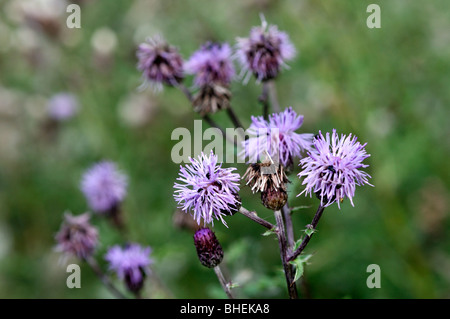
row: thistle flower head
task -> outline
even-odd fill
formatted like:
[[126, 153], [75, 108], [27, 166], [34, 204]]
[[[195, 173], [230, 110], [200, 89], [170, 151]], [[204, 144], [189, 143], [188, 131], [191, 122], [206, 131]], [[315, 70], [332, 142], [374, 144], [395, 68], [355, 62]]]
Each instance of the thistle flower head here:
[[174, 197], [182, 210], [191, 213], [199, 225], [202, 218], [205, 224], [213, 223], [214, 218], [221, 221], [226, 226], [223, 216], [229, 214], [239, 204], [237, 194], [239, 190], [239, 174], [233, 172], [237, 168], [222, 168], [222, 164], [217, 163], [217, 157], [212, 151], [209, 156], [202, 153], [197, 159], [190, 158], [191, 163], [180, 167], [179, 177], [176, 179], [181, 183], [175, 182], [174, 187]]
[[250, 164], [242, 178], [245, 179], [246, 183], [251, 189], [253, 193], [260, 192], [266, 192], [269, 188], [274, 190], [279, 189], [286, 190], [286, 185], [289, 181], [282, 165], [276, 165], [269, 160], [266, 160], [261, 163]]
[[245, 81], [248, 81], [250, 74], [253, 73], [259, 82], [269, 80], [277, 76], [282, 66], [286, 65], [285, 61], [293, 59], [296, 55], [296, 51], [288, 36], [285, 32], [279, 31], [277, 26], [273, 25], [268, 25], [266, 21], [262, 18], [262, 25], [257, 27], [253, 27], [248, 38], [237, 38], [237, 55], [244, 71], [248, 73]]
[[213, 268], [220, 264], [222, 260], [224, 255], [223, 250], [213, 231], [208, 228], [200, 228], [194, 235], [194, 245], [195, 245], [198, 257], [202, 265], [209, 268]]
[[78, 100], [77, 100], [76, 96], [70, 93], [59, 93], [52, 96], [48, 102], [47, 106], [47, 110], [48, 116], [52, 119], [56, 121], [64, 121], [69, 119], [73, 117], [77, 112], [79, 108]]
[[219, 110], [228, 108], [230, 104], [231, 94], [230, 89], [226, 86], [221, 85], [212, 83], [212, 84], [202, 86], [193, 99], [192, 103], [195, 111], [201, 114], [202, 116], [209, 113], [214, 113]]
[[113, 162], [103, 161], [94, 165], [84, 173], [81, 183], [81, 189], [85, 196], [91, 209], [99, 213], [107, 213], [116, 208], [125, 198], [127, 191], [127, 177], [118, 170]]
[[199, 87], [214, 84], [229, 85], [235, 74], [234, 66], [231, 59], [232, 51], [230, 46], [226, 43], [221, 44], [217, 43], [208, 42], [195, 52], [185, 64], [185, 69], [186, 73], [195, 75], [194, 83]]
[[155, 85], [156, 89], [161, 89], [163, 84], [174, 86], [183, 80], [183, 60], [176, 48], [170, 45], [161, 37], [148, 38], [144, 43], [140, 44], [137, 51], [138, 65], [138, 69], [143, 72], [143, 76], [145, 80]]
[[74, 216], [70, 213], [65, 213], [63, 222], [59, 231], [56, 235], [55, 238], [57, 242], [56, 250], [69, 255], [73, 255], [81, 259], [84, 259], [92, 255], [98, 243], [98, 232], [96, 228], [89, 223], [90, 216], [88, 212], [78, 216]]
[[154, 262], [150, 257], [151, 249], [150, 247], [143, 247], [138, 244], [133, 243], [127, 245], [123, 248], [117, 245], [110, 248], [105, 256], [105, 260], [109, 263], [109, 269], [114, 271], [120, 279], [124, 281], [130, 291], [135, 292], [139, 291], [143, 286], [145, 276], [149, 274], [150, 270], [149, 266]]
[[321, 132], [313, 140], [313, 149], [309, 152], [307, 157], [303, 158], [300, 162], [303, 170], [297, 175], [304, 178], [302, 185], [306, 185], [306, 188], [298, 196], [304, 193], [306, 195], [314, 193], [320, 198], [322, 206], [328, 206], [335, 202], [337, 202], [340, 209], [340, 203], [344, 198], [348, 198], [354, 207], [353, 199], [356, 185], [361, 186], [365, 184], [371, 185], [368, 181], [370, 175], [359, 169], [369, 167], [361, 162], [370, 155], [366, 153], [365, 147], [367, 143], [362, 145], [357, 141], [357, 137], [350, 134], [347, 136], [343, 134], [339, 137], [334, 128], [331, 137], [328, 131], [324, 137]]
[[289, 168], [293, 163], [293, 159], [301, 156], [302, 151], [311, 149], [313, 134], [305, 133], [299, 134], [294, 131], [300, 128], [303, 122], [303, 116], [298, 114], [290, 107], [281, 112], [270, 115], [267, 122], [262, 116], [258, 117], [252, 117], [252, 123], [247, 131], [250, 137], [246, 140], [242, 142], [243, 148], [240, 154], [245, 158], [248, 158], [248, 162], [255, 163], [261, 159], [263, 155], [267, 153], [275, 162], [279, 161], [284, 167]]

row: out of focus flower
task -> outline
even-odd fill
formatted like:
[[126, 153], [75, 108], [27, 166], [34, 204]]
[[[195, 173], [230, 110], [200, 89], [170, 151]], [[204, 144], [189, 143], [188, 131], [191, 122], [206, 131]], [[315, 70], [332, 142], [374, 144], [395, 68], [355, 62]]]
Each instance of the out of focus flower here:
[[192, 102], [194, 109], [194, 111], [198, 112], [202, 116], [209, 113], [213, 114], [219, 110], [225, 109], [230, 106], [231, 92], [228, 87], [218, 84], [209, 84], [211, 85], [206, 85], [201, 88], [194, 97]]
[[144, 43], [140, 44], [137, 51], [138, 63], [138, 69], [143, 72], [143, 76], [146, 82], [149, 82], [154, 85], [157, 89], [161, 89], [163, 84], [175, 86], [183, 80], [183, 60], [176, 48], [168, 44], [165, 40], [160, 37], [148, 38]]
[[235, 74], [235, 70], [231, 59], [232, 51], [230, 46], [226, 43], [221, 44], [208, 42], [195, 52], [185, 64], [186, 73], [195, 75], [194, 83], [199, 87], [200, 87], [214, 83], [216, 84], [229, 85]]
[[300, 178], [305, 177], [302, 184], [307, 186], [298, 196], [304, 193], [306, 195], [315, 193], [321, 201], [321, 205], [325, 207], [337, 202], [340, 209], [340, 203], [344, 198], [348, 198], [354, 207], [353, 199], [356, 185], [361, 186], [365, 184], [372, 186], [368, 181], [370, 175], [359, 169], [369, 167], [361, 162], [371, 155], [366, 153], [365, 147], [367, 143], [362, 145], [357, 141], [357, 137], [350, 134], [347, 136], [343, 134], [339, 137], [334, 128], [332, 134], [326, 132], [325, 138], [319, 130], [319, 135], [313, 139], [313, 149], [308, 152], [308, 156], [302, 159], [300, 163], [302, 170], [298, 175]]
[[55, 238], [57, 242], [56, 250], [64, 253], [68, 255], [73, 255], [81, 259], [86, 259], [93, 253], [98, 243], [98, 232], [96, 228], [89, 223], [90, 216], [88, 212], [78, 216], [74, 216], [69, 213], [65, 213], [64, 217], [64, 221], [59, 231], [56, 235]]
[[91, 209], [99, 213], [107, 213], [117, 209], [117, 207], [125, 198], [127, 191], [127, 177], [117, 169], [115, 163], [108, 161], [103, 161], [94, 165], [84, 173], [81, 183], [81, 189], [86, 198]]
[[222, 260], [224, 255], [223, 250], [219, 242], [214, 233], [211, 229], [207, 228], [200, 228], [194, 235], [194, 242], [196, 249], [198, 257], [202, 265], [209, 268], [213, 268], [219, 265]]
[[142, 289], [144, 282], [146, 276], [150, 274], [150, 266], [154, 261], [150, 258], [151, 248], [149, 247], [143, 247], [138, 244], [133, 243], [127, 245], [123, 248], [117, 245], [110, 248], [105, 256], [106, 261], [108, 261], [110, 270], [114, 271], [120, 279], [124, 281], [129, 290], [136, 293]]
[[275, 162], [279, 161], [284, 167], [289, 168], [293, 163], [293, 159], [301, 156], [302, 151], [311, 149], [311, 142], [313, 135], [308, 133], [299, 134], [294, 131], [300, 128], [303, 122], [303, 116], [298, 114], [290, 107], [283, 112], [270, 115], [267, 122], [262, 116], [258, 117], [252, 117], [252, 123], [247, 131], [250, 137], [246, 140], [242, 142], [243, 148], [241, 154], [244, 158], [248, 158], [248, 162], [255, 163], [261, 159], [264, 154], [268, 154]]
[[71, 118], [78, 112], [79, 106], [78, 100], [76, 96], [70, 93], [58, 93], [50, 98], [47, 107], [48, 116], [53, 120], [58, 121], [63, 121], [67, 120]]
[[202, 218], [205, 224], [213, 223], [213, 219], [219, 220], [226, 226], [223, 216], [232, 214], [232, 213], [240, 203], [237, 194], [239, 190], [239, 174], [231, 173], [237, 168], [222, 168], [222, 164], [217, 164], [217, 157], [212, 151], [209, 156], [202, 153], [197, 160], [190, 158], [192, 165], [180, 166], [180, 172], [177, 180], [182, 183], [174, 183], [174, 197], [182, 210], [191, 213], [199, 225]]
[[243, 71], [247, 73], [245, 82], [247, 82], [251, 74], [254, 74], [258, 81], [265, 81], [275, 78], [278, 74], [282, 66], [286, 66], [285, 62], [294, 58], [296, 54], [296, 50], [286, 33], [278, 30], [278, 27], [274, 25], [268, 25], [266, 21], [262, 18], [262, 25], [251, 29], [250, 34], [248, 38], [237, 38], [237, 56], [242, 66]]

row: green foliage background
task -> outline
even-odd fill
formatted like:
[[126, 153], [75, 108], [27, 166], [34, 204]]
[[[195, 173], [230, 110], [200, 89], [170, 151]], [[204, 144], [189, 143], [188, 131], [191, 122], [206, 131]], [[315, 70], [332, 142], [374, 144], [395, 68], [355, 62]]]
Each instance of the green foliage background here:
[[[108, 298], [112, 297], [86, 265], [82, 265], [82, 289], [66, 288], [66, 263], [59, 262], [60, 255], [54, 251], [54, 238], [66, 209], [78, 215], [88, 209], [79, 187], [80, 177], [86, 168], [101, 159], [112, 159], [129, 177], [129, 194], [123, 206], [129, 231], [126, 239], [151, 246], [160, 283], [153, 277], [147, 281], [145, 295], [152, 298], [224, 298], [214, 272], [201, 266], [197, 259], [191, 232], [174, 227], [172, 218], [176, 207], [171, 190], [180, 166], [171, 162], [171, 131], [181, 126], [193, 130], [194, 120], [199, 118], [179, 91], [168, 87], [158, 94], [137, 91], [142, 77], [136, 69], [135, 47], [148, 36], [160, 33], [187, 58], [206, 40], [235, 42], [237, 36], [246, 37], [251, 27], [260, 23], [259, 14], [289, 34], [300, 54], [276, 81], [281, 107], [291, 106], [305, 117], [302, 132], [337, 131], [356, 134], [372, 155], [367, 161], [374, 188], [368, 186], [357, 188], [354, 207], [345, 201], [340, 211], [335, 205], [327, 209], [306, 252], [313, 254], [305, 271], [305, 281], [299, 288], [302, 297], [327, 298], [450, 298], [449, 172], [450, 48], [450, 1], [355, 1], [261, 1], [81, 0], [81, 29], [67, 29], [65, 7], [57, 18], [56, 35], [23, 13], [26, 1], [0, 0], [0, 298]], [[252, 298], [287, 298], [277, 244], [273, 236], [261, 237], [264, 229], [239, 214], [228, 219], [229, 229], [216, 222], [214, 229], [224, 248], [227, 273], [241, 286], [235, 290], [238, 296]], [[80, 99], [81, 108], [76, 117], [61, 126], [52, 140], [43, 134], [46, 100], [60, 91], [72, 92]], [[246, 127], [250, 122], [250, 115], [261, 115], [261, 106], [256, 102], [262, 88], [252, 79], [247, 86], [235, 81], [232, 86], [234, 108]], [[289, 201], [292, 206], [311, 205], [293, 215], [297, 239], [313, 216], [318, 200], [294, 196], [303, 189], [293, 173]], [[96, 255], [105, 270], [103, 256], [108, 246], [126, 241], [106, 220], [94, 215], [93, 222], [99, 227], [101, 243]], [[126, 100], [134, 95], [150, 103], [150, 114], [141, 117], [141, 126], [124, 120]], [[103, 27], [115, 33], [116, 47], [107, 58], [98, 56], [92, 45], [93, 37]], [[273, 222], [273, 216], [246, 187], [240, 192], [245, 206]], [[368, 29], [366, 8], [372, 2], [381, 6], [382, 29]], [[367, 266], [374, 263], [381, 266], [381, 289], [370, 289], [366, 287]], [[232, 127], [225, 113], [212, 115], [222, 126]], [[239, 173], [245, 172], [245, 165], [238, 164]]]

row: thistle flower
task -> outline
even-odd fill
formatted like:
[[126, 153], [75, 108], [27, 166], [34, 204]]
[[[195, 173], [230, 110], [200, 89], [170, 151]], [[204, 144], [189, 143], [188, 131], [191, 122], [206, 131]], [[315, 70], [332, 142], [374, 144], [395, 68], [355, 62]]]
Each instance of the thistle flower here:
[[176, 179], [182, 183], [175, 182], [174, 187], [174, 197], [182, 211], [191, 213], [199, 225], [202, 218], [205, 224], [213, 223], [214, 219], [220, 220], [226, 227], [227, 225], [222, 216], [232, 213], [233, 208], [240, 204], [236, 195], [239, 190], [239, 174], [231, 173], [237, 168], [222, 168], [222, 164], [217, 163], [217, 157], [212, 151], [209, 156], [202, 153], [197, 159], [190, 159], [192, 165], [180, 166], [179, 177]]
[[81, 259], [85, 259], [93, 253], [98, 243], [98, 232], [96, 228], [89, 223], [90, 216], [88, 212], [78, 216], [74, 216], [68, 212], [64, 214], [64, 220], [59, 231], [56, 235], [55, 238], [57, 242], [56, 250], [64, 253], [68, 255], [73, 255]]
[[138, 63], [138, 69], [143, 72], [143, 76], [145, 80], [155, 85], [156, 89], [162, 89], [162, 84], [174, 86], [181, 82], [183, 78], [183, 61], [176, 48], [168, 44], [165, 40], [160, 37], [148, 38], [144, 43], [140, 44], [137, 51]]
[[149, 247], [142, 247], [138, 244], [133, 243], [127, 245], [123, 248], [117, 245], [110, 248], [105, 256], [105, 260], [109, 262], [109, 269], [115, 271], [120, 280], [124, 281], [129, 290], [136, 293], [143, 287], [145, 277], [150, 273], [150, 266], [154, 261], [150, 258], [151, 248]]
[[293, 163], [293, 158], [300, 157], [302, 152], [311, 148], [313, 134], [306, 133], [300, 134], [294, 132], [301, 127], [303, 123], [303, 115], [297, 115], [291, 106], [282, 112], [269, 115], [268, 122], [262, 116], [256, 117], [252, 117], [252, 123], [247, 131], [250, 137], [246, 140], [242, 142], [243, 148], [240, 154], [243, 158], [248, 158], [248, 162], [255, 163], [261, 159], [261, 157], [266, 151], [275, 162], [279, 162], [288, 169]]
[[226, 43], [221, 44], [217, 43], [208, 42], [193, 54], [184, 66], [186, 73], [195, 75], [194, 84], [200, 88], [206, 85], [217, 84], [228, 86], [235, 74], [235, 70], [231, 59], [232, 51], [230, 46]]
[[115, 163], [108, 161], [103, 161], [94, 165], [84, 173], [80, 187], [86, 198], [91, 209], [99, 213], [107, 213], [116, 210], [118, 205], [124, 200], [127, 192], [127, 177], [119, 171], [117, 169]]
[[285, 32], [279, 31], [277, 26], [273, 25], [268, 25], [266, 21], [262, 17], [262, 25], [257, 27], [253, 27], [248, 38], [237, 38], [237, 56], [244, 71], [247, 75], [245, 81], [247, 82], [251, 74], [254, 74], [258, 81], [264, 81], [269, 80], [277, 76], [282, 66], [286, 66], [285, 62], [294, 58], [296, 54], [296, 51], [288, 36]]
[[192, 103], [195, 111], [203, 115], [210, 113], [214, 113], [219, 110], [228, 108], [230, 104], [231, 92], [228, 87], [218, 84], [209, 84], [211, 85], [206, 85], [201, 88], [194, 97]]
[[223, 250], [213, 231], [208, 228], [200, 228], [194, 235], [194, 245], [195, 245], [198, 257], [202, 265], [209, 268], [213, 268], [219, 265], [222, 260], [224, 255]]
[[309, 152], [307, 157], [303, 158], [300, 163], [303, 169], [298, 175], [299, 178], [304, 177], [302, 185], [306, 185], [306, 188], [298, 196], [304, 193], [306, 195], [315, 193], [321, 201], [321, 205], [325, 207], [337, 202], [339, 207], [344, 198], [348, 198], [354, 207], [353, 199], [356, 185], [361, 186], [365, 184], [372, 186], [368, 181], [370, 175], [359, 169], [369, 167], [361, 162], [370, 155], [365, 150], [366, 143], [362, 145], [357, 141], [357, 137], [350, 134], [347, 136], [343, 134], [339, 137], [334, 128], [330, 138], [329, 132], [324, 137], [320, 131], [313, 141], [314, 148]]
[[282, 165], [277, 165], [273, 164], [270, 160], [263, 161], [265, 162], [259, 163], [250, 164], [242, 178], [245, 179], [246, 183], [251, 189], [253, 193], [260, 192], [264, 192], [271, 188], [275, 190], [275, 189], [279, 189], [286, 190], [286, 183], [289, 181]]
[[78, 110], [79, 106], [77, 98], [73, 94], [69, 93], [59, 93], [52, 96], [48, 102], [47, 107], [47, 111], [48, 115], [52, 120], [57, 121], [63, 121], [67, 120], [71, 118], [75, 115]]

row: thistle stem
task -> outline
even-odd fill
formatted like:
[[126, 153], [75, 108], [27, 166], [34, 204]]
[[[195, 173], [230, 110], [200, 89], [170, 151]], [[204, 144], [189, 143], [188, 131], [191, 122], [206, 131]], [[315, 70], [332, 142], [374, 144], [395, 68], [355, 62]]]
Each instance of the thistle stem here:
[[232, 105], [229, 105], [226, 110], [227, 110], [227, 113], [233, 123], [236, 129], [237, 128], [242, 128], [243, 130], [243, 127], [239, 119], [231, 106]]
[[262, 87], [262, 91], [260, 96], [258, 97], [258, 101], [262, 104], [263, 110], [263, 116], [265, 120], [268, 120], [269, 109], [268, 96], [268, 87], [266, 83], [267, 82], [264, 82]]
[[281, 111], [280, 106], [278, 100], [277, 92], [274, 80], [270, 80], [266, 82], [263, 84], [267, 86], [268, 94], [272, 108], [273, 112], [277, 113]]
[[116, 298], [123, 299], [127, 299], [112, 283], [109, 278], [102, 271], [95, 259], [91, 257], [84, 258], [87, 263], [92, 269], [106, 287]]
[[[295, 252], [292, 255], [288, 256], [288, 257], [287, 261], [291, 261], [297, 258], [303, 251], [306, 247], [310, 240], [314, 232], [313, 232], [309, 235], [305, 234], [305, 236], [302, 242]], [[309, 225], [310, 230], [315, 230], [325, 208], [320, 203], [319, 206], [312, 221]]]
[[269, 222], [259, 217], [256, 212], [251, 212], [246, 209], [243, 207], [242, 206], [239, 210], [239, 212], [245, 216], [261, 225], [266, 228], [270, 230], [275, 230], [275, 226]]
[[229, 286], [227, 281], [224, 276], [219, 265], [218, 264], [215, 268], [214, 266], [214, 270], [217, 276], [222, 287], [229, 299], [234, 299], [233, 294], [232, 296], [231, 290]]
[[287, 249], [288, 249], [286, 240], [286, 236], [283, 219], [281, 211], [279, 210], [274, 212], [278, 231], [277, 233], [280, 251], [280, 255], [284, 270], [286, 281], [290, 299], [298, 299], [298, 296], [296, 284], [293, 280], [294, 277], [292, 269], [287, 259]]
[[286, 204], [282, 209], [284, 219], [286, 228], [286, 233], [288, 248], [288, 252], [290, 253], [293, 248], [295, 244], [294, 236], [293, 225], [291, 214], [291, 210], [287, 202]]

